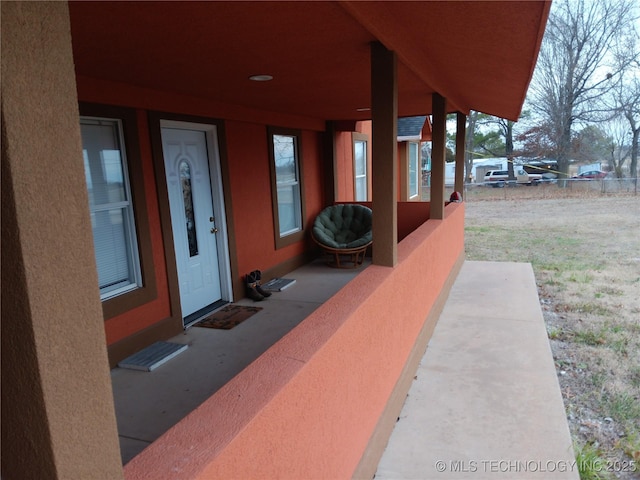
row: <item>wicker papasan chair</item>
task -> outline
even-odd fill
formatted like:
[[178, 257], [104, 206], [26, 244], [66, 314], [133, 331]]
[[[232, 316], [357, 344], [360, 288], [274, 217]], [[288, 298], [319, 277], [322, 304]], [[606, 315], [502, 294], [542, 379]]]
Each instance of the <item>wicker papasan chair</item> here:
[[312, 238], [324, 251], [328, 257], [327, 264], [339, 268], [355, 268], [362, 265], [367, 249], [372, 242], [372, 210], [367, 207], [357, 204], [338, 204], [325, 208], [315, 219], [312, 231]]

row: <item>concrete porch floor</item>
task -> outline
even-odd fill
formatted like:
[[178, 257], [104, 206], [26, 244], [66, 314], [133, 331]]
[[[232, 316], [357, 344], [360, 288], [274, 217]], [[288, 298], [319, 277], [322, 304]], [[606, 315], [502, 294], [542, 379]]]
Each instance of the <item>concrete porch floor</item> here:
[[230, 330], [190, 327], [181, 334], [168, 340], [176, 343], [189, 344], [189, 348], [151, 372], [147, 372], [118, 368], [111, 370], [114, 399], [123, 465], [127, 462], [198, 406], [338, 291], [371, 263], [367, 258], [363, 266], [356, 269], [338, 269], [327, 266], [322, 259], [318, 259], [284, 276], [296, 280], [295, 284], [281, 292], [275, 292], [267, 300], [255, 302], [245, 297], [234, 304], [262, 307], [261, 311]]
[[[568, 427], [539, 302], [532, 267], [527, 263], [465, 262], [456, 280], [418, 370], [402, 411], [378, 467], [376, 479], [521, 479], [529, 478], [578, 479]], [[261, 311], [231, 330], [221, 330], [193, 327], [170, 341], [191, 345], [187, 350], [152, 372], [117, 369], [111, 371], [123, 463], [127, 462], [221, 387], [364, 269], [346, 270], [328, 268], [319, 259], [285, 276], [296, 280], [296, 284], [262, 302], [244, 299], [236, 303], [264, 307]]]

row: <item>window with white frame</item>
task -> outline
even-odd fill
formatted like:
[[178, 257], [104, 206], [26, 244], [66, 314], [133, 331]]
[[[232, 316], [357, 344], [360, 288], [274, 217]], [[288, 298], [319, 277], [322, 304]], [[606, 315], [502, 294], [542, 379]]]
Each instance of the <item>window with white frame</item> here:
[[136, 230], [126, 154], [124, 150], [122, 127], [120, 120], [94, 117], [81, 117], [81, 130], [85, 171], [88, 192], [96, 260], [101, 298], [105, 300], [142, 286], [142, 278], [138, 250]]
[[302, 200], [302, 180], [300, 158], [299, 132], [290, 130], [272, 128], [269, 135], [271, 168], [272, 194], [274, 211], [277, 248], [302, 239], [303, 227], [304, 206]]
[[354, 201], [368, 201], [368, 193], [367, 144], [366, 140], [354, 138], [353, 144], [354, 152]]
[[409, 177], [408, 181], [409, 187], [408, 189], [409, 193], [409, 198], [414, 198], [418, 196], [419, 192], [419, 147], [418, 143], [409, 142], [408, 147], [408, 173]]

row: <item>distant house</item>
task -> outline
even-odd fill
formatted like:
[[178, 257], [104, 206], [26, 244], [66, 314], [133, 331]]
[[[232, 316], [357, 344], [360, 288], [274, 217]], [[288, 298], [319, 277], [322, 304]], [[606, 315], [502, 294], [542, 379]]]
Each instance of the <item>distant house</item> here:
[[[416, 366], [464, 257], [464, 203], [444, 205], [445, 114], [457, 111], [459, 122], [472, 109], [517, 120], [536, 60], [550, 6], [549, 1], [499, 2], [220, 2], [2, 2], [2, 362], [3, 478], [249, 478], [255, 471], [272, 478], [370, 478]], [[373, 211], [373, 264], [325, 306], [332, 314], [303, 321], [287, 340], [256, 361], [259, 378], [241, 374], [230, 382], [226, 400], [213, 396], [204, 407], [224, 413], [218, 423], [196, 411], [192, 422], [180, 423], [122, 469], [109, 371], [119, 360], [159, 340], [167, 340], [203, 312], [244, 297], [243, 275], [260, 268], [267, 279], [283, 275], [316, 257], [317, 253], [308, 229], [321, 209], [338, 201], [370, 201]], [[416, 147], [425, 139], [426, 116], [432, 117], [431, 202], [420, 202]]]
[[[337, 148], [340, 153], [339, 159], [340, 163], [336, 169], [336, 181], [338, 186], [335, 198], [340, 201], [371, 201], [371, 121], [356, 122], [352, 131], [342, 131], [336, 133], [336, 142]], [[421, 164], [421, 143], [431, 140], [431, 126], [428, 116], [422, 116], [398, 118], [397, 122], [398, 162], [398, 201], [420, 201], [422, 197]]]
[[397, 134], [399, 143], [398, 150], [398, 161], [400, 169], [399, 177], [400, 179], [400, 201], [421, 201], [422, 197], [421, 144], [423, 142], [431, 140], [431, 126], [427, 116], [416, 116], [412, 117], [398, 118]]

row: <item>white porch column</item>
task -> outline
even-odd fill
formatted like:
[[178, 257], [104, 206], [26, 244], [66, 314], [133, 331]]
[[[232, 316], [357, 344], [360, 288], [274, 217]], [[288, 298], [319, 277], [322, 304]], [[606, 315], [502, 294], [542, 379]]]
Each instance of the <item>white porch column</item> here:
[[123, 477], [92, 236], [83, 160], [68, 7], [67, 2], [1, 2], [2, 47], [1, 65], [2, 69], [2, 321], [2, 477], [8, 479], [118, 479]]
[[455, 191], [459, 192], [464, 197], [465, 171], [465, 157], [466, 153], [465, 148], [466, 124], [466, 115], [458, 111], [457, 116], [456, 143], [455, 174]]
[[444, 219], [445, 183], [446, 136], [446, 99], [437, 93], [434, 93], [432, 99], [433, 122], [432, 131], [432, 154], [431, 189], [430, 219]]
[[386, 49], [382, 44], [375, 42], [371, 44], [372, 132], [372, 159], [373, 255], [373, 264], [394, 267], [397, 262], [397, 114], [397, 83], [396, 54]]

